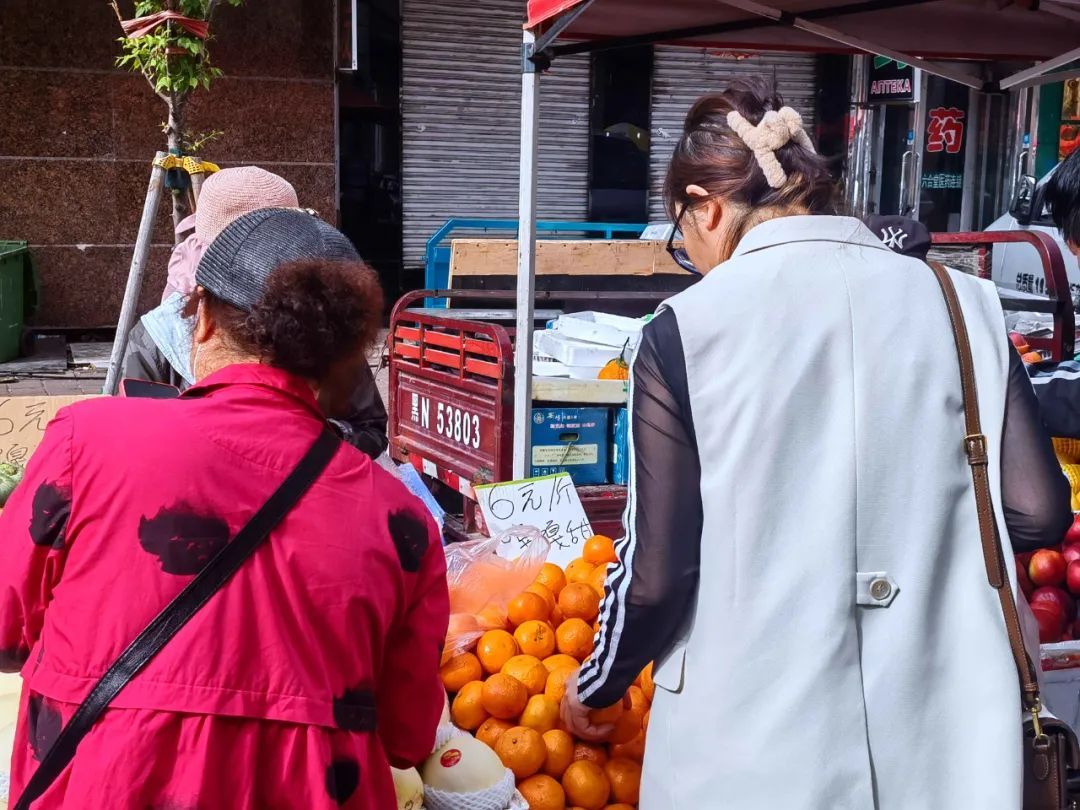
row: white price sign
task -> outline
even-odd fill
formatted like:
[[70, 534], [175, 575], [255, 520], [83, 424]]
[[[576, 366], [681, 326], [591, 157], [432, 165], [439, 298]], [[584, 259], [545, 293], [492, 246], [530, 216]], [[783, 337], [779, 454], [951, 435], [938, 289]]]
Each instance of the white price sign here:
[[499, 556], [513, 558], [521, 554], [530, 541], [527, 535], [516, 536], [511, 529], [518, 526], [526, 526], [534, 528], [544, 535], [551, 545], [547, 560], [563, 567], [581, 555], [585, 542], [592, 536], [593, 532], [575, 487], [568, 473], [557, 474], [497, 484], [477, 485], [473, 487], [490, 537], [506, 532]]

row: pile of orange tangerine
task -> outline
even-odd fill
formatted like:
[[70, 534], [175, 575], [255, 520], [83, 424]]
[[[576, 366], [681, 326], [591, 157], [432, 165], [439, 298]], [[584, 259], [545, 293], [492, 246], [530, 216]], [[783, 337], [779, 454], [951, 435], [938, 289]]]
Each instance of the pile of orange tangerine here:
[[505, 627], [487, 631], [472, 650], [455, 655], [442, 665], [442, 679], [451, 698], [451, 720], [492, 748], [517, 779], [518, 788], [533, 810], [632, 810], [639, 798], [642, 759], [653, 691], [651, 665], [642, 672], [621, 703], [592, 713], [596, 726], [611, 725], [613, 730], [603, 745], [573, 739], [559, 717], [567, 680], [592, 653], [607, 567], [617, 559], [612, 539], [598, 534], [586, 542], [583, 555], [564, 569], [546, 562], [534, 583], [508, 604]]

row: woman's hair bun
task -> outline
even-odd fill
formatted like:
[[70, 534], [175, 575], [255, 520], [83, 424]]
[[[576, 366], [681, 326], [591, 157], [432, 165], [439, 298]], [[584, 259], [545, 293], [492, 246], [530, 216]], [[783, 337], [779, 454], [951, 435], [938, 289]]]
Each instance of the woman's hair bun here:
[[382, 318], [383, 295], [377, 274], [361, 261], [304, 260], [281, 265], [269, 276], [264, 294], [232, 336], [272, 365], [306, 378], [322, 380], [338, 362], [367, 350], [374, 342]]

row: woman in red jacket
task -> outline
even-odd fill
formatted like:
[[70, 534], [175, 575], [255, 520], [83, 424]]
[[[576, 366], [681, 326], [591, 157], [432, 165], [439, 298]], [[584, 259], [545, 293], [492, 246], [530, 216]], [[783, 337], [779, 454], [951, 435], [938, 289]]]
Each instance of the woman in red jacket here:
[[[303, 212], [269, 208], [238, 219], [211, 244], [199, 267], [192, 309], [198, 313], [193, 364], [198, 383], [177, 400], [99, 399], [66, 408], [49, 427], [23, 481], [0, 516], [0, 664], [23, 673], [25, 683], [12, 763], [12, 802], [19, 794], [60, 731], [114, 659], [265, 502], [325, 428], [316, 399], [321, 379], [372, 342], [383, 310], [378, 282], [339, 232]], [[430, 753], [444, 698], [437, 667], [448, 618], [444, 557], [434, 522], [403, 486], [352, 446], [342, 444], [320, 478], [237, 573], [118, 696], [81, 744], [72, 762], [34, 808], [215, 810], [219, 808], [393, 808], [394, 794], [389, 765], [413, 765]]]

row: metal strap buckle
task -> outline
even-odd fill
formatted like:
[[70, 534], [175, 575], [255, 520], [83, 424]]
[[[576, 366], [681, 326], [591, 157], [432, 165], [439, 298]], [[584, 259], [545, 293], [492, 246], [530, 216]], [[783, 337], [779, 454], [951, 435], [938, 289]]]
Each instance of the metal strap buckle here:
[[972, 434], [965, 437], [964, 443], [969, 465], [986, 465], [988, 462], [988, 454], [986, 437], [982, 434]]

